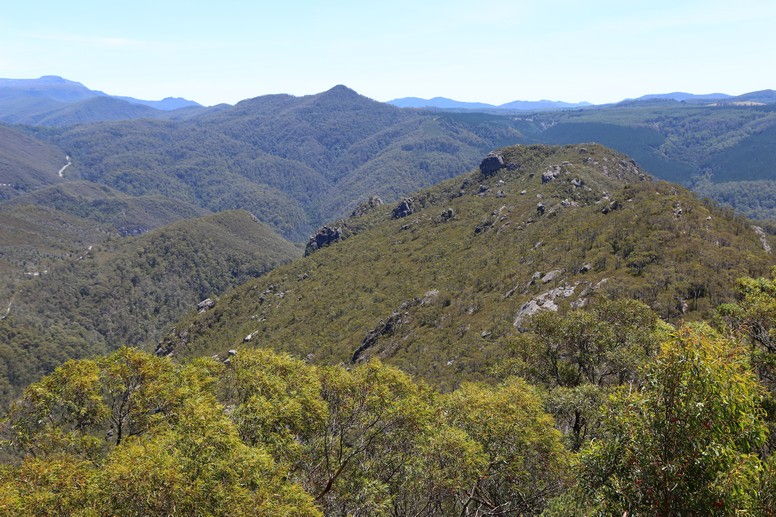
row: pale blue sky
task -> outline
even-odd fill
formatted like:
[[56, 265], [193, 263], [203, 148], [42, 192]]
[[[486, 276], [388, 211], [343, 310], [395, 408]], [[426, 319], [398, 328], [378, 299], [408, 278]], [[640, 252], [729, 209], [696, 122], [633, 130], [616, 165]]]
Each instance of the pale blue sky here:
[[343, 83], [378, 101], [405, 96], [441, 96], [494, 103], [545, 98], [572, 101], [610, 102], [647, 93], [674, 91], [738, 93], [776, 87], [776, 0], [678, 0], [416, 1], [255, 1], [137, 0], [126, 2], [79, 0], [6, 0], [0, 10], [0, 77], [35, 77], [48, 74], [60, 75], [110, 93], [145, 98], [184, 96], [206, 104], [231, 102], [268, 93], [309, 94]]

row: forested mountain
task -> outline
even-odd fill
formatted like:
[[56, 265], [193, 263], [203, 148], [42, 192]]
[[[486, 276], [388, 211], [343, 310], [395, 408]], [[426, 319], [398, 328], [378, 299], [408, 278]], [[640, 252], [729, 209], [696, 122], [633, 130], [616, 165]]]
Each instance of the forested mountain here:
[[52, 209], [109, 226], [121, 235], [141, 234], [151, 229], [168, 224], [177, 220], [205, 215], [206, 211], [183, 201], [157, 196], [144, 195], [138, 196], [127, 195], [107, 186], [85, 181], [73, 180], [38, 189], [27, 194], [16, 197], [3, 205], [3, 209], [23, 205], [33, 205]]
[[633, 298], [646, 304], [667, 321], [699, 318], [729, 299], [736, 277], [764, 275], [774, 260], [767, 250], [774, 238], [757, 233], [748, 221], [697, 199], [692, 193], [676, 185], [653, 180], [629, 158], [597, 145], [578, 146], [551, 147], [532, 145], [506, 148], [483, 162], [482, 170], [459, 177], [394, 204], [375, 207], [365, 214], [328, 225], [316, 252], [223, 295], [212, 310], [180, 321], [159, 347], [159, 353], [180, 356], [204, 355], [222, 351], [248, 341], [325, 363], [349, 363], [377, 357], [449, 388], [464, 379], [477, 379], [505, 358], [505, 343], [513, 339], [531, 315], [543, 309], [579, 308], [606, 299]]
[[471, 166], [489, 149], [509, 144], [601, 142], [633, 157], [643, 168], [655, 176], [691, 186], [701, 179], [724, 185], [704, 191], [748, 215], [773, 218], [765, 193], [754, 199], [732, 185], [732, 181], [773, 180], [772, 146], [776, 117], [773, 106], [702, 105], [672, 101], [644, 101], [591, 109], [510, 115], [403, 110], [367, 99], [340, 85], [322, 94], [300, 97], [269, 95], [201, 112], [187, 112], [169, 120], [135, 120], [77, 126], [60, 130], [38, 130], [34, 133], [64, 149], [73, 159], [71, 178], [78, 177], [109, 186], [130, 195], [156, 195], [180, 201], [211, 211], [239, 208], [249, 211], [291, 240], [303, 240], [321, 223], [347, 214], [360, 201], [376, 194], [389, 203], [402, 195], [450, 177]]
[[252, 99], [184, 121], [129, 121], [76, 127], [59, 133], [52, 139], [70, 152], [83, 179], [108, 185], [131, 195], [154, 194], [186, 201], [213, 211], [243, 207], [291, 239], [302, 240], [320, 223], [348, 212], [361, 200], [373, 194], [388, 200], [454, 175], [475, 163], [478, 156], [495, 146], [519, 140], [518, 124], [506, 119], [483, 120], [481, 115], [440, 117], [406, 111], [367, 99], [341, 85], [321, 94], [303, 97], [275, 95]]
[[55, 264], [63, 260], [71, 260], [83, 254], [87, 248], [121, 236], [136, 235], [181, 219], [204, 215], [206, 211], [183, 202], [157, 196], [128, 196], [105, 186], [83, 181], [61, 181], [56, 184], [19, 195], [0, 205], [0, 270], [3, 274], [0, 280], [0, 303], [7, 303], [19, 282], [48, 270]]
[[116, 231], [106, 225], [44, 206], [27, 205], [9, 206], [3, 204], [0, 209], [0, 277], [0, 315], [5, 314], [5, 307], [11, 300], [17, 284], [27, 278], [39, 275], [61, 260], [74, 258], [83, 253], [88, 247], [105, 241], [118, 235]]
[[[10, 246], [14, 238], [24, 241], [24, 247], [37, 246], [35, 253], [43, 253], [47, 246], [64, 256], [50, 262], [45, 271], [40, 271], [15, 285], [8, 311], [3, 306], [3, 330], [12, 337], [3, 341], [3, 371], [16, 372], [4, 379], [6, 395], [38, 376], [68, 357], [82, 357], [111, 350], [123, 345], [137, 345], [155, 340], [161, 330], [203, 299], [220, 293], [295, 257], [301, 252], [244, 211], [225, 212], [177, 222], [136, 237], [110, 238], [105, 226], [80, 228], [69, 220], [84, 221], [70, 216], [57, 227], [59, 241], [50, 242], [54, 236], [40, 237], [40, 244], [34, 240], [46, 229], [29, 229], [22, 218], [27, 211], [44, 210], [23, 204], [16, 212], [22, 220], [10, 228], [14, 235], [0, 235], [3, 243]], [[87, 232], [103, 229], [104, 234], [91, 235]], [[63, 226], [76, 235], [60, 232]], [[75, 254], [73, 247], [84, 246]]]

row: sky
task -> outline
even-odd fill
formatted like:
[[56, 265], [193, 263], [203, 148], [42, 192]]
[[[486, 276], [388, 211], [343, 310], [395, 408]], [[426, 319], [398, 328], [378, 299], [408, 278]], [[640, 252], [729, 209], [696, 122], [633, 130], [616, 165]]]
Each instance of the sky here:
[[3, 0], [0, 12], [0, 77], [19, 78], [59, 75], [107, 93], [149, 99], [178, 95], [209, 105], [272, 93], [313, 94], [342, 83], [369, 97], [382, 101], [406, 96], [450, 98], [499, 104], [511, 101], [543, 99], [605, 103], [652, 93], [676, 91], [739, 93], [776, 87], [776, 0], [615, 0], [558, 0], [336, 1], [134, 0], [130, 2], [79, 0]]

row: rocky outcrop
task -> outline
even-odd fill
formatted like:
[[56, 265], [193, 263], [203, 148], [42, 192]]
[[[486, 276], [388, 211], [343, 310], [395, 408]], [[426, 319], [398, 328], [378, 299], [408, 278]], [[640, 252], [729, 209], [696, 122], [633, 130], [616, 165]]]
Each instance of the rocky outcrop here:
[[197, 308], [199, 313], [203, 313], [212, 308], [215, 306], [215, 301], [210, 298], [206, 298], [208, 299], [203, 300], [197, 304]]
[[306, 246], [305, 251], [305, 257], [316, 251], [324, 247], [330, 245], [343, 239], [342, 230], [340, 227], [334, 228], [327, 226], [323, 226], [311, 237]]
[[762, 227], [753, 225], [752, 228], [759, 238], [763, 248], [765, 252], [770, 254], [773, 251], [768, 241], [766, 233]]
[[358, 204], [351, 214], [351, 217], [358, 217], [362, 216], [366, 214], [372, 210], [384, 204], [383, 200], [377, 196], [371, 196], [369, 199]]
[[622, 207], [622, 203], [618, 200], [614, 200], [609, 203], [601, 209], [601, 213], [606, 214], [619, 209]]
[[560, 165], [553, 165], [545, 171], [542, 175], [541, 180], [542, 184], [547, 183], [557, 178], [561, 174], [562, 170]]
[[[403, 302], [389, 317], [382, 321], [373, 329], [366, 334], [360, 345], [354, 352], [351, 359], [351, 363], [356, 364], [364, 353], [375, 345], [376, 345], [380, 338], [392, 335], [398, 327], [407, 322], [409, 317], [409, 309], [417, 305], [421, 304], [423, 300], [414, 297], [414, 299]], [[426, 297], [433, 296], [435, 297], [438, 293], [428, 292]]]
[[503, 158], [500, 154], [494, 153], [489, 153], [482, 161], [479, 167], [480, 171], [483, 176], [491, 176], [496, 173], [500, 169], [505, 167], [505, 163]]
[[444, 222], [448, 221], [454, 218], [455, 214], [454, 210], [451, 208], [446, 208], [440, 215], [440, 219], [443, 223]]
[[541, 277], [541, 282], [545, 284], [550, 282], [554, 280], [560, 276], [563, 272], [563, 270], [561, 269], [557, 269], [555, 270], [551, 270]]
[[525, 331], [522, 325], [530, 317], [543, 310], [556, 311], [560, 308], [555, 301], [560, 298], [569, 298], [574, 294], [577, 284], [572, 285], [563, 285], [543, 293], [530, 300], [522, 305], [515, 316], [514, 325], [519, 331]]
[[392, 218], [395, 219], [403, 218], [412, 214], [416, 211], [416, 204], [414, 199], [410, 197], [411, 198], [405, 198], [399, 202], [399, 204], [393, 209], [392, 214]]

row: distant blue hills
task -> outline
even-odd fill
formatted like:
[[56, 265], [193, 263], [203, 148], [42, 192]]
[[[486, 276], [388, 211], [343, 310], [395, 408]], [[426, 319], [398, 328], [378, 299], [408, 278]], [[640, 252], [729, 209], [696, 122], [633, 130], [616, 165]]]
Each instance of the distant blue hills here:
[[[587, 108], [605, 105], [598, 105], [587, 102], [570, 102], [547, 100], [530, 101], [518, 100], [499, 105], [477, 102], [465, 102], [443, 97], [436, 97], [429, 99], [414, 97], [405, 97], [391, 100], [386, 103], [399, 107], [408, 108], [449, 110], [464, 111], [546, 111]], [[625, 99], [619, 103], [614, 104], [652, 103], [666, 103], [678, 102], [690, 104], [771, 104], [776, 103], [776, 90], [762, 90], [737, 96], [721, 93], [697, 94], [685, 92], [677, 92], [654, 94], [648, 94], [632, 99]]]
[[571, 103], [567, 102], [546, 100], [532, 101], [515, 101], [499, 105], [475, 102], [464, 102], [442, 97], [435, 97], [431, 99], [424, 99], [416, 97], [406, 97], [388, 101], [388, 103], [398, 107], [409, 108], [428, 108], [458, 110], [474, 110], [478, 111], [487, 110], [539, 111], [545, 111], [561, 109], [578, 108], [592, 106], [592, 104], [587, 102]]
[[174, 118], [186, 116], [205, 108], [193, 101], [177, 97], [170, 97], [159, 100], [146, 100], [123, 96], [113, 96], [97, 90], [92, 90], [80, 83], [52, 75], [48, 75], [35, 79], [0, 79], [0, 121], [15, 124], [59, 126], [66, 126], [81, 123], [138, 118]]

